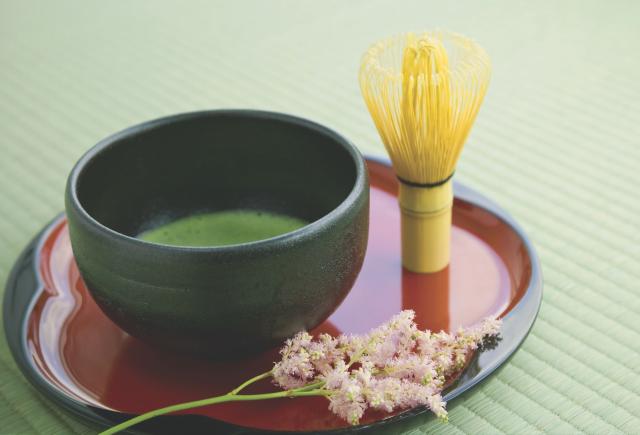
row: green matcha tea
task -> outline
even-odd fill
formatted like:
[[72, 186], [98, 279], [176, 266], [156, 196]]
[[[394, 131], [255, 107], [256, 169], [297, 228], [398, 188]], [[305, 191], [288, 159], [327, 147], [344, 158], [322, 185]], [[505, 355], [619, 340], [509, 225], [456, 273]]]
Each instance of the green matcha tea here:
[[233, 210], [193, 215], [180, 219], [153, 229], [141, 233], [138, 238], [146, 241], [163, 244], [179, 246], [220, 246], [236, 244], [266, 239], [289, 232], [304, 226], [308, 223], [300, 219], [284, 215], [261, 211], [247, 210]]

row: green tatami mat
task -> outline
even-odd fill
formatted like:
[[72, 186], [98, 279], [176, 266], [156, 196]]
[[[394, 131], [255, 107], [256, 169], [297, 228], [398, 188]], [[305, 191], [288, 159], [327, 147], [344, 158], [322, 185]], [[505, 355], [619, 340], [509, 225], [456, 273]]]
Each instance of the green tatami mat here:
[[[545, 295], [539, 318], [528, 340], [501, 372], [450, 406], [450, 424], [433, 422], [413, 433], [640, 433], [640, 24], [640, 2], [632, 1], [439, 1], [225, 1], [15, 1], [0, 1], [0, 282], [4, 283], [15, 258], [37, 230], [62, 209], [65, 178], [78, 156], [104, 136], [136, 123], [169, 114], [200, 109], [238, 107], [277, 110], [308, 117], [337, 129], [367, 153], [382, 155], [384, 151], [360, 95], [356, 74], [361, 54], [373, 41], [399, 32], [439, 27], [471, 35], [485, 47], [493, 60], [494, 72], [488, 95], [462, 156], [456, 177], [500, 203], [523, 225], [538, 249], [543, 264]], [[15, 366], [5, 341], [0, 339], [0, 433], [90, 433], [90, 429], [63, 414], [32, 389]]]

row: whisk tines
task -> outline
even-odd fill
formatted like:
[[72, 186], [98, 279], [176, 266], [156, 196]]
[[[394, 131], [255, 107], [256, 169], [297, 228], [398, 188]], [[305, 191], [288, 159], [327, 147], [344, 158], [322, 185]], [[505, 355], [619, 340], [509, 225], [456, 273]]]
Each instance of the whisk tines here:
[[399, 178], [415, 183], [436, 183], [449, 177], [452, 173], [486, 92], [490, 76], [490, 62], [486, 53], [477, 43], [463, 36], [449, 32], [436, 31], [419, 34], [406, 34], [382, 41], [370, 48], [365, 54], [360, 72], [360, 82], [363, 95]]

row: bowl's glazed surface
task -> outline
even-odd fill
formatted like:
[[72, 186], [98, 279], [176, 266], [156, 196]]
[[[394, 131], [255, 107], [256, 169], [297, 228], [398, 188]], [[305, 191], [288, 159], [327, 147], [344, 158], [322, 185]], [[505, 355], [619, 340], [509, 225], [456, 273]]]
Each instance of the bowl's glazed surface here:
[[[326, 319], [346, 296], [362, 265], [367, 244], [369, 191], [364, 159], [345, 138], [315, 123], [286, 115], [252, 111], [208, 111], [169, 117], [132, 127], [102, 141], [81, 158], [69, 176], [66, 194], [66, 209], [73, 252], [87, 287], [102, 310], [124, 330], [143, 340], [176, 349], [226, 356], [264, 349], [303, 329], [311, 329]], [[136, 234], [192, 214], [238, 209], [261, 210], [289, 215], [311, 223], [297, 230], [264, 240], [220, 247], [179, 247], [141, 241]]]

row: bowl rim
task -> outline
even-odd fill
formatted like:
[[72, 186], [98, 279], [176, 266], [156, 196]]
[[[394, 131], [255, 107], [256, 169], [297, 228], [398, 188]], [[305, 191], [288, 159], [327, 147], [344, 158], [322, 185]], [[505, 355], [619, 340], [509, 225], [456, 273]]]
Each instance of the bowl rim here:
[[[108, 237], [113, 237], [127, 244], [179, 253], [227, 253], [245, 249], [261, 249], [303, 241], [328, 228], [350, 209], [364, 195], [368, 192], [367, 171], [364, 157], [353, 143], [335, 130], [308, 119], [281, 112], [249, 109], [212, 109], [175, 114], [143, 122], [126, 128], [103, 139], [84, 153], [74, 165], [67, 179], [66, 196], [69, 200], [67, 212], [70, 206], [91, 228]], [[77, 188], [80, 176], [91, 161], [112, 147], [117, 146], [122, 139], [138, 136], [156, 128], [187, 120], [210, 117], [228, 117], [276, 121], [304, 128], [326, 137], [341, 147], [352, 159], [355, 169], [355, 179], [349, 194], [333, 209], [319, 218], [295, 230], [268, 238], [248, 242], [217, 246], [188, 246], [172, 245], [146, 241], [117, 231], [101, 223], [86, 210], [78, 197]]]

